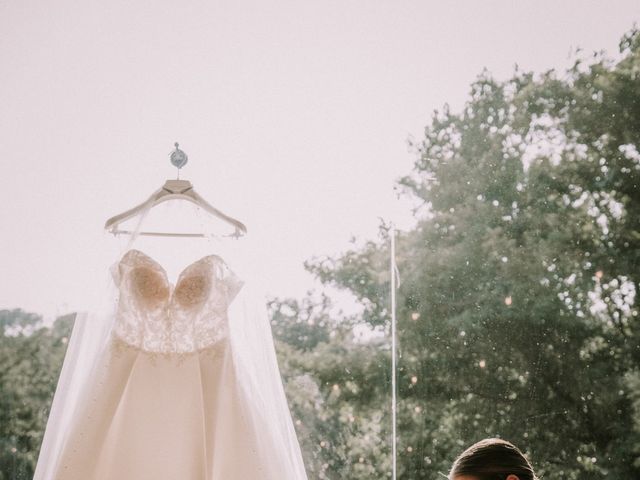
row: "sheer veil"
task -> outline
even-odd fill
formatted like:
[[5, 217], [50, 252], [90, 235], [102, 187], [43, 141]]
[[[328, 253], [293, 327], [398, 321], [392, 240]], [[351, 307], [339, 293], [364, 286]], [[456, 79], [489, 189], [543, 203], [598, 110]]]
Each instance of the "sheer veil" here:
[[[302, 456], [282, 382], [274, 345], [265, 299], [266, 278], [258, 260], [263, 253], [264, 239], [251, 238], [251, 229], [246, 238], [226, 242], [233, 245], [218, 245], [213, 252], [210, 242], [206, 247], [209, 253], [219, 254], [234, 274], [242, 281], [240, 290], [229, 306], [229, 344], [231, 351], [233, 374], [239, 407], [255, 435], [256, 452], [251, 453], [267, 459], [264, 480], [307, 480]], [[54, 480], [62, 453], [81, 408], [92, 394], [91, 380], [101, 357], [107, 346], [116, 316], [118, 290], [112, 276], [119, 260], [125, 251], [130, 249], [139, 236], [143, 222], [147, 219], [152, 204], [148, 202], [134, 219], [135, 225], [125, 247], [119, 247], [117, 254], [108, 264], [97, 266], [98, 278], [88, 279], [99, 291], [100, 300], [77, 313], [53, 400], [33, 480]], [[105, 232], [104, 236], [109, 250], [114, 248], [114, 237]], [[155, 238], [152, 242], [167, 253], [162, 240]], [[207, 222], [200, 220], [203, 229], [212, 222], [209, 216]], [[188, 251], [191, 244], [185, 239], [182, 248]], [[205, 480], [232, 480], [236, 479], [214, 477]]]

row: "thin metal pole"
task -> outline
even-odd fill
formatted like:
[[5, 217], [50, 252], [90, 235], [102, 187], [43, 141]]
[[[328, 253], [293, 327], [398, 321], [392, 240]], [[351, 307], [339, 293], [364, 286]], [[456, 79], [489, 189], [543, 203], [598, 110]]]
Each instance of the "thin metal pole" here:
[[396, 374], [396, 272], [397, 268], [395, 262], [395, 226], [391, 224], [390, 232], [391, 238], [390, 273], [391, 271], [391, 326], [392, 380], [392, 480], [396, 480], [397, 476], [397, 436], [396, 432], [397, 424]]

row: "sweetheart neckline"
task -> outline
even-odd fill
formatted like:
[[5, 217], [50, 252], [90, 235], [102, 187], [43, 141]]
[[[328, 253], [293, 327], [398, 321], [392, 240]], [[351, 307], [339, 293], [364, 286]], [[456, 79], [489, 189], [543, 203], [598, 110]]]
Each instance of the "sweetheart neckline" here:
[[119, 267], [126, 257], [133, 252], [142, 256], [160, 269], [167, 284], [171, 287], [170, 290], [174, 290], [177, 285], [187, 271], [196, 265], [209, 259], [215, 259], [224, 265], [227, 263], [217, 254], [208, 254], [192, 262], [183, 268], [179, 273], [174, 283], [170, 281], [166, 270], [160, 263], [148, 254], [136, 248], [131, 248], [123, 254], [117, 263]]

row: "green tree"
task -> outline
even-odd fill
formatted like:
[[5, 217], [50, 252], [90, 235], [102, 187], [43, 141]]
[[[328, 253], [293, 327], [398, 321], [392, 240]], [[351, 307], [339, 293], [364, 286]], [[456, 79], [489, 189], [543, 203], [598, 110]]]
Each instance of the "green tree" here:
[[49, 410], [64, 357], [74, 315], [59, 317], [51, 328], [42, 327], [40, 316], [16, 309], [0, 311], [0, 480], [30, 480], [33, 475], [48, 416]]
[[[552, 70], [539, 75], [517, 71], [511, 79], [500, 83], [484, 71], [472, 85], [470, 98], [462, 112], [436, 111], [421, 143], [410, 143], [418, 151], [414, 171], [398, 183], [425, 205], [417, 227], [398, 238], [398, 262], [403, 280], [399, 293], [400, 380], [399, 393], [401, 479], [434, 478], [438, 471], [445, 472], [462, 447], [489, 435], [510, 439], [529, 453], [541, 474], [550, 479], [638, 478], [640, 446], [638, 425], [637, 378], [640, 349], [636, 299], [640, 236], [640, 182], [640, 33], [633, 29], [620, 41], [621, 61], [614, 62], [601, 55], [578, 61], [563, 76]], [[366, 321], [375, 326], [388, 321], [384, 291], [388, 291], [387, 242], [308, 265], [322, 281], [347, 289], [363, 301]]]
[[354, 324], [360, 321], [360, 316], [346, 317], [334, 311], [334, 305], [324, 293], [320, 298], [308, 297], [301, 301], [273, 299], [270, 303], [272, 324], [283, 379], [302, 449], [309, 478], [326, 479], [378, 478], [382, 470], [381, 465], [389, 465], [388, 441], [381, 440], [386, 434], [386, 426], [390, 424], [388, 402], [384, 401], [389, 388], [390, 371], [387, 342], [360, 342], [353, 333]]

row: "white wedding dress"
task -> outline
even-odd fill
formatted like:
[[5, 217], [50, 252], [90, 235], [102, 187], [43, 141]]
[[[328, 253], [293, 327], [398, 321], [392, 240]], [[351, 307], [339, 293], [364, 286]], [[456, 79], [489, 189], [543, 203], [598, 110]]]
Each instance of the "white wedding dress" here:
[[[141, 250], [129, 249], [110, 269], [118, 296], [111, 324], [95, 355], [90, 372], [83, 381], [76, 399], [65, 406], [66, 386], [60, 380], [52, 412], [57, 418], [50, 419], [35, 476], [36, 480], [306, 480], [299, 448], [280, 383], [269, 393], [260, 384], [265, 380], [239, 355], [235, 354], [232, 339], [233, 322], [252, 321], [242, 309], [229, 313], [245, 283], [219, 255], [207, 255], [184, 268], [173, 285], [169, 280], [165, 268]], [[71, 377], [74, 365], [65, 365], [65, 378]], [[255, 368], [268, 361], [256, 357]], [[277, 411], [273, 404], [279, 402], [284, 406]], [[77, 351], [81, 339], [75, 339]], [[65, 364], [75, 360], [65, 357]], [[241, 336], [236, 344], [242, 348]]]

